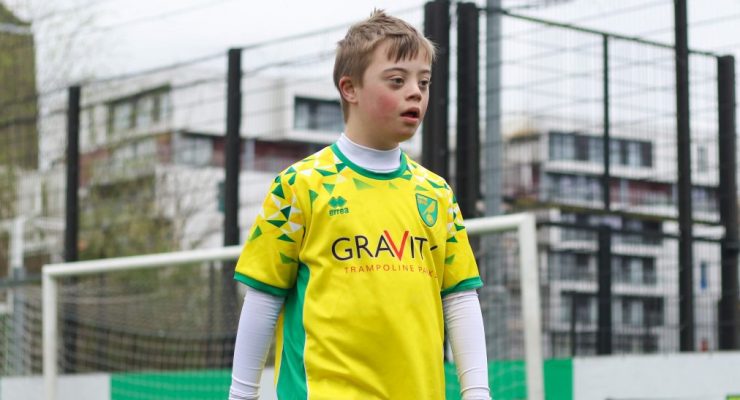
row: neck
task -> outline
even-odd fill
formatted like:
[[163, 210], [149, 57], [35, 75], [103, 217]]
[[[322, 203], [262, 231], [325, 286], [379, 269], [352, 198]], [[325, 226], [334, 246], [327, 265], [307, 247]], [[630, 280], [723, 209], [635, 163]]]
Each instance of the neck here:
[[354, 143], [375, 150], [392, 150], [398, 148], [398, 143], [386, 143], [377, 139], [373, 134], [373, 132], [366, 132], [367, 126], [372, 126], [372, 124], [355, 118], [353, 118], [351, 114], [346, 123], [344, 135]]
[[365, 169], [375, 172], [385, 173], [397, 170], [400, 166], [401, 149], [397, 144], [395, 148], [388, 150], [380, 150], [372, 148], [356, 142], [347, 135], [342, 134], [337, 142], [340, 151], [351, 161], [355, 164]]

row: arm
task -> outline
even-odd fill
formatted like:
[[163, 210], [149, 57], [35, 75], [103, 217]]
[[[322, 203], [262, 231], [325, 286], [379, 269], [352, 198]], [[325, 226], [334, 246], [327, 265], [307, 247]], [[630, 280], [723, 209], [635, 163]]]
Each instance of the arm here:
[[249, 287], [245, 295], [236, 338], [233, 364], [232, 381], [229, 393], [229, 400], [256, 400], [259, 396], [259, 384], [266, 359], [272, 340], [278, 316], [284, 302], [284, 298], [261, 292]]
[[444, 317], [455, 362], [463, 400], [490, 400], [490, 395], [488, 380], [487, 357], [485, 338], [482, 315], [477, 293], [472, 289], [447, 295], [443, 299]]

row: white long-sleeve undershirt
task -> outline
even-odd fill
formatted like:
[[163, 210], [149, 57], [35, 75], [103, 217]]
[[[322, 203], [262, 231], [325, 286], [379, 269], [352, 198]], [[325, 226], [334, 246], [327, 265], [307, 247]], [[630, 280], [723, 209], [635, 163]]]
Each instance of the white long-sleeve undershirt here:
[[463, 400], [490, 400], [490, 393], [488, 379], [487, 356], [483, 320], [478, 296], [475, 290], [468, 290], [447, 295], [442, 300], [445, 323], [455, 363]]
[[390, 150], [379, 150], [360, 145], [354, 142], [342, 133], [336, 144], [344, 155], [355, 164], [363, 168], [374, 172], [383, 173], [393, 172], [400, 167], [401, 153], [400, 146]]
[[229, 400], [257, 400], [262, 372], [274, 333], [277, 320], [285, 298], [265, 293], [251, 288], [247, 288], [240, 317], [237, 333], [234, 354], [232, 374], [232, 382], [229, 395]]

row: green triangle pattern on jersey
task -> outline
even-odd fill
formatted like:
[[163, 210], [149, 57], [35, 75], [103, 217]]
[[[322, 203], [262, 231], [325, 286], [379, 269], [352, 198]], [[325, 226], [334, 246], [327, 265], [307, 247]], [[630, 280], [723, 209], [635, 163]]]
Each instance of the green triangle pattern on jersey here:
[[295, 241], [288, 236], [289, 235], [283, 234], [282, 235], [278, 237], [278, 240], [294, 243]]
[[455, 224], [455, 227], [457, 231], [460, 231], [465, 229], [466, 228], [462, 225]]
[[455, 256], [454, 254], [446, 258], [445, 259], [445, 265], [449, 265], [453, 263], [454, 261]]
[[397, 191], [398, 187], [396, 186], [391, 182], [389, 182], [389, 188], [392, 189], [396, 189]]
[[342, 171], [347, 165], [343, 163], [339, 163], [335, 165], [338, 173]]
[[271, 193], [279, 197], [284, 199], [284, 193], [282, 187], [282, 186], [279, 182]]
[[289, 218], [290, 213], [291, 209], [291, 206], [288, 206], [284, 208], [279, 211], [284, 215], [286, 219]]
[[279, 253], [280, 255], [281, 261], [284, 265], [285, 264], [295, 263], [297, 261], [281, 252]]
[[433, 187], [438, 189], [443, 188], [444, 188], [444, 185], [437, 184], [431, 180], [427, 179], [427, 182]]
[[357, 190], [362, 190], [371, 189], [375, 188], [373, 186], [363, 181], [356, 178], [353, 178], [353, 181]]
[[454, 236], [450, 238], [446, 241], [452, 243], [456, 243], [458, 242], [455, 236]]
[[410, 181], [413, 175], [410, 173], [408, 174], [402, 175], [399, 177], [408, 181], [409, 179]]
[[329, 194], [332, 194], [333, 191], [335, 186], [334, 184], [325, 183], [321, 185], [326, 189]]
[[289, 184], [292, 185], [295, 183], [296, 177], [297, 174], [293, 173], [290, 177], [288, 181]]
[[424, 186], [417, 185], [415, 189], [415, 190], [420, 191], [427, 191], [429, 190], [423, 187]]
[[250, 241], [253, 240], [254, 240], [259, 237], [262, 233], [262, 232], [258, 225], [254, 230], [252, 234], [249, 239]]
[[309, 195], [311, 203], [313, 203], [319, 195], [318, 193], [314, 191], [309, 189]]
[[337, 172], [322, 170], [317, 168], [316, 171], [320, 173], [323, 176], [329, 176], [337, 174], [335, 173]]
[[273, 225], [279, 228], [280, 227], [284, 225], [287, 221], [279, 220], [268, 220], [266, 221]]

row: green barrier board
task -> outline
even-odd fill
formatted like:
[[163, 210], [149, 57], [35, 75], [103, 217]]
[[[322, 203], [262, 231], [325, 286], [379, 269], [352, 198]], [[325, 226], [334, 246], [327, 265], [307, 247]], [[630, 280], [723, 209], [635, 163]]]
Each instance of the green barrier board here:
[[[205, 371], [129, 373], [111, 375], [111, 400], [222, 400], [228, 397], [228, 389], [231, 379], [231, 370], [203, 370]], [[491, 395], [493, 400], [514, 400], [526, 398], [526, 389], [524, 363], [520, 361], [495, 361], [489, 363], [489, 381], [491, 385]], [[554, 359], [545, 361], [544, 371], [546, 400], [573, 400], [573, 376], [572, 359]], [[454, 364], [445, 364], [446, 400], [460, 400], [459, 387]], [[727, 400], [740, 400], [740, 397], [728, 396]]]

